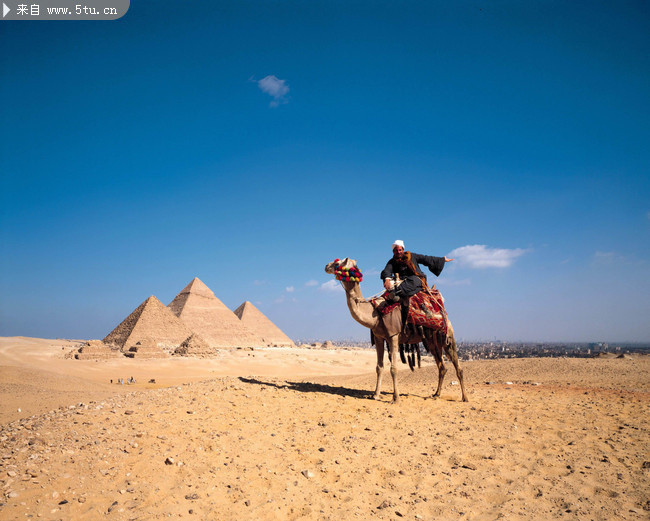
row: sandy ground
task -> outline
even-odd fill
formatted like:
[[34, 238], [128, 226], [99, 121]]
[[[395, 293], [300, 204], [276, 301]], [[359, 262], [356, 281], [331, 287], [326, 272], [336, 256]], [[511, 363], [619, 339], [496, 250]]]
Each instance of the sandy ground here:
[[[282, 350], [224, 351], [215, 359], [80, 361], [62, 358], [75, 342], [14, 338], [0, 339], [0, 456], [0, 519], [221, 519], [545, 519], [650, 519], [649, 356], [624, 359], [528, 359], [464, 362], [470, 403], [462, 403], [451, 366], [440, 400], [429, 399], [438, 373], [428, 359], [419, 371], [399, 370], [401, 402], [390, 404], [391, 378], [386, 374], [381, 402], [369, 399], [374, 388], [374, 352], [361, 350]], [[139, 383], [132, 386], [109, 384], [110, 378], [134, 376]]]

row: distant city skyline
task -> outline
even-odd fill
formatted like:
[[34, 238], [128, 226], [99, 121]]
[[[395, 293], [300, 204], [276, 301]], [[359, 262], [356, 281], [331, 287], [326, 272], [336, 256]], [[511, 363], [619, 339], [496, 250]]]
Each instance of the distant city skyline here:
[[334, 258], [353, 257], [364, 275], [362, 289], [366, 297], [381, 291], [380, 275], [396, 238], [416, 253], [454, 257], [439, 277], [428, 276], [443, 294], [458, 338], [572, 342], [650, 342], [650, 81], [650, 4], [641, 1], [573, 3], [460, 1], [395, 4], [389, 2], [197, 1], [181, 9], [174, 1], [134, 1], [123, 19], [98, 22], [1, 22], [0, 95], [4, 101], [0, 129], [0, 336], [101, 339], [151, 294], [166, 304], [196, 276], [232, 311], [247, 299], [292, 338], [366, 339], [369, 333], [350, 317], [341, 288], [322, 268]]

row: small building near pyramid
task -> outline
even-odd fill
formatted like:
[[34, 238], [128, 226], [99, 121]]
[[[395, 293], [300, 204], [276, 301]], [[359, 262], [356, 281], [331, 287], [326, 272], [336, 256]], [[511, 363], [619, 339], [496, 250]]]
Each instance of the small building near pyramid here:
[[207, 286], [199, 278], [194, 278], [174, 299], [168, 306], [169, 310], [185, 324], [194, 333], [198, 334], [211, 347], [249, 347], [266, 345], [261, 336], [255, 333], [245, 326], [231, 310], [223, 304]]
[[194, 333], [155, 296], [151, 296], [141, 304], [110, 333], [102, 340], [105, 344], [118, 346], [124, 352], [129, 352], [130, 348], [135, 346], [139, 343], [149, 346], [153, 338], [156, 345], [168, 352], [172, 352]]
[[233, 313], [240, 319], [242, 323], [257, 334], [261, 336], [266, 345], [295, 347], [294, 342], [279, 328], [267, 317], [249, 301], [244, 301]]

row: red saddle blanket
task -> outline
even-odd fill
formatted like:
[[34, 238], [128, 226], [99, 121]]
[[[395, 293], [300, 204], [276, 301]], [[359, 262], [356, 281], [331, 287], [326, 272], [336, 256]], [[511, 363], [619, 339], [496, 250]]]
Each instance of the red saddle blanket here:
[[[441, 294], [437, 289], [431, 289], [429, 293], [422, 291], [410, 297], [406, 322], [412, 324], [442, 332], [446, 334], [447, 330], [446, 314]], [[380, 311], [384, 315], [389, 313], [401, 304], [398, 302], [384, 306]], [[387, 298], [388, 291], [381, 296]]]

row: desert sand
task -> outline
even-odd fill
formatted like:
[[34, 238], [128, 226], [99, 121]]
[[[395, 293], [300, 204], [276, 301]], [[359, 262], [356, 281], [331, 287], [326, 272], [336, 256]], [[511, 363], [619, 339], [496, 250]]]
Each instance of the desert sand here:
[[[650, 360], [643, 356], [620, 359], [521, 359], [463, 362], [470, 403], [463, 403], [450, 363], [441, 399], [431, 399], [438, 373], [430, 357], [413, 373], [400, 364], [400, 404], [391, 404], [391, 378], [385, 375], [382, 401], [370, 400], [374, 386], [375, 351], [359, 349], [285, 349], [223, 350], [213, 359], [198, 358], [79, 360], [64, 358], [79, 342], [16, 337], [0, 339], [0, 520], [55, 520], [244, 519], [540, 519], [647, 520], [650, 516], [650, 465], [649, 424]], [[132, 376], [137, 380], [132, 386], [109, 383]]]

